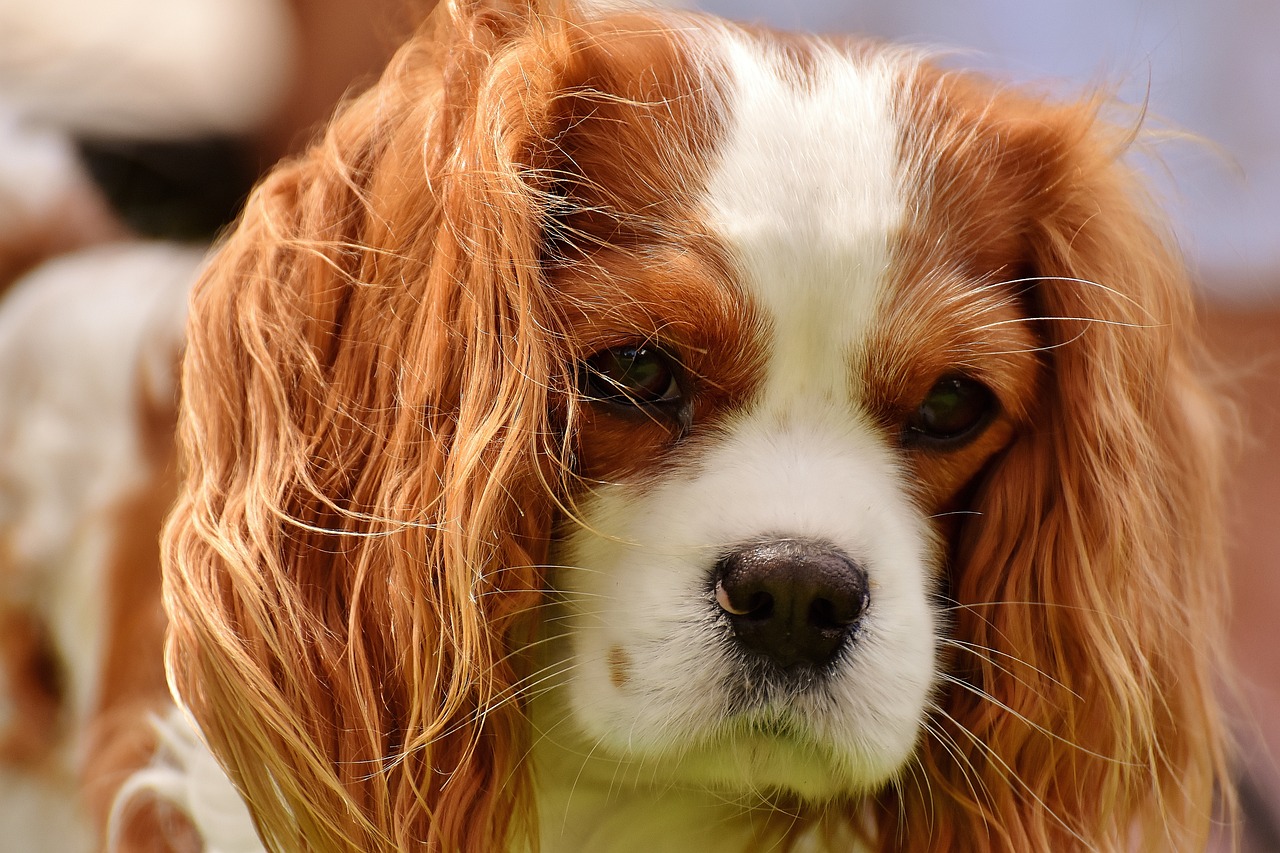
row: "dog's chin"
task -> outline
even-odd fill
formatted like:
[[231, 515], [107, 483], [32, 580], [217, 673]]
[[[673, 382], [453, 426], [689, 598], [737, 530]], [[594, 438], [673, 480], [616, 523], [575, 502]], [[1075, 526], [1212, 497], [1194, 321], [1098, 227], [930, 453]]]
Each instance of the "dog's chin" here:
[[[672, 754], [660, 762], [672, 784], [698, 787], [747, 802], [776, 801], [820, 804], [874, 792], [893, 779], [901, 770], [910, 755], [868, 757], [864, 760], [838, 755], [809, 739], [790, 734], [756, 731], [739, 734]], [[644, 763], [654, 762], [650, 757]]]
[[906, 735], [889, 743], [833, 743], [786, 714], [758, 713], [730, 716], [699, 734], [640, 740], [623, 727], [601, 731], [598, 726], [584, 726], [570, 714], [547, 709], [549, 695], [535, 703], [535, 717], [560, 720], [548, 728], [539, 726], [539, 738], [558, 747], [568, 772], [590, 776], [592, 767], [601, 773], [611, 787], [620, 785], [714, 792], [718, 799], [754, 807], [766, 802], [819, 805], [873, 793], [899, 776], [914, 754], [917, 736]]

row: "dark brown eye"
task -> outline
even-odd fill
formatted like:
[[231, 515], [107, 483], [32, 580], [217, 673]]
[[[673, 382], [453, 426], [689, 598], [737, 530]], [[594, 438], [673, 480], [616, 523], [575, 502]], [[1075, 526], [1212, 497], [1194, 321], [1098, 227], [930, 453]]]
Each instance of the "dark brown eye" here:
[[949, 375], [937, 381], [908, 421], [904, 434], [904, 443], [946, 449], [957, 446], [974, 437], [989, 423], [995, 412], [997, 404], [994, 395], [986, 385], [974, 379], [961, 375]]
[[604, 350], [591, 356], [583, 365], [580, 382], [582, 393], [592, 401], [632, 407], [657, 406], [678, 402], [683, 395], [677, 379], [677, 372], [672, 360], [659, 350], [650, 346], [624, 346]]

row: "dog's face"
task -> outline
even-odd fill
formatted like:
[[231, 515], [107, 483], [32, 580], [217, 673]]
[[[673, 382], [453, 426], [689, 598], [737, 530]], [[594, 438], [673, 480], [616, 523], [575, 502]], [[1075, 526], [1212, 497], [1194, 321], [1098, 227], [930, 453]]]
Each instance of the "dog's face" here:
[[[552, 552], [552, 585], [565, 601], [567, 705], [596, 749], [658, 766], [677, 776], [740, 791], [779, 790], [816, 799], [870, 790], [896, 774], [911, 754], [939, 685], [939, 644], [947, 629], [941, 573], [960, 493], [1024, 424], [1040, 357], [1024, 294], [1022, 247], [961, 246], [934, 204], [922, 164], [906, 157], [907, 128], [925, 119], [915, 65], [907, 55], [809, 46], [808, 53], [788, 57], [740, 33], [706, 44], [724, 65], [715, 81], [723, 114], [690, 171], [671, 191], [683, 204], [663, 224], [662, 239], [594, 254], [595, 262], [561, 274], [559, 285], [579, 309], [568, 324], [586, 353], [578, 383], [587, 408], [578, 451], [584, 486]], [[974, 207], [1008, 204], [981, 186], [995, 179], [1010, 188], [999, 164], [986, 164], [947, 187]], [[1006, 234], [1022, 226], [1010, 215]]]
[[371, 94], [351, 104], [312, 153], [269, 178], [195, 297], [184, 381], [188, 482], [168, 534], [174, 675], [215, 750], [230, 764], [262, 828], [286, 846], [391, 850], [410, 839], [478, 853], [513, 844], [544, 781], [529, 769], [530, 745], [566, 740], [566, 755], [602, 757], [618, 769], [602, 782], [651, 786], [655, 797], [696, 787], [735, 804], [766, 794], [851, 826], [888, 850], [1121, 849], [1137, 831], [1159, 840], [1197, 835], [1222, 761], [1210, 685], [1220, 576], [1214, 570], [1215, 417], [1193, 368], [1189, 293], [1177, 259], [1145, 216], [1132, 175], [1117, 160], [1130, 136], [1098, 119], [1096, 104], [1055, 105], [868, 43], [801, 39], [678, 14], [486, 13], [458, 3], [443, 56], [411, 43]]

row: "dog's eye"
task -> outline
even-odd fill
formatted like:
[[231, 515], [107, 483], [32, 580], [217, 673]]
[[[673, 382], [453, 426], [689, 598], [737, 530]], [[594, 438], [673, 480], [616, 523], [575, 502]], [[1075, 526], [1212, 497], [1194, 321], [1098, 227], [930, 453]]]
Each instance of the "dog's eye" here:
[[963, 375], [948, 375], [937, 381], [908, 421], [904, 434], [904, 442], [908, 444], [930, 446], [945, 449], [958, 445], [975, 436], [989, 423], [996, 410], [996, 400], [990, 389], [981, 382]]
[[673, 403], [679, 400], [682, 394], [674, 364], [662, 351], [650, 346], [624, 346], [604, 350], [593, 355], [585, 361], [581, 382], [583, 394], [594, 402], [603, 402], [617, 405], [652, 406]]

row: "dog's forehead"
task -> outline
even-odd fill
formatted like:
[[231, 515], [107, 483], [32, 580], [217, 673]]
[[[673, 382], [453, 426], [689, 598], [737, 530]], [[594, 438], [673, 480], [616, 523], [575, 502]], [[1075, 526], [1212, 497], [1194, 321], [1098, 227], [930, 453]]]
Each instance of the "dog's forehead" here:
[[899, 120], [896, 115], [905, 67], [896, 53], [841, 50], [820, 42], [808, 43], [806, 52], [782, 51], [762, 40], [730, 37], [723, 39], [725, 128], [712, 160], [705, 204], [711, 227], [734, 258], [741, 287], [770, 322], [772, 342], [764, 399], [770, 408], [787, 408], [803, 395], [839, 400], [858, 393], [858, 360], [890, 281], [893, 245], [909, 214], [901, 164]]
[[703, 402], [702, 414], [757, 412], [829, 411], [888, 423], [955, 363], [970, 361], [976, 347], [1007, 330], [1018, 339], [998, 343], [1011, 352], [1033, 346], [1013, 320], [1021, 307], [997, 281], [1019, 276], [1020, 233], [1028, 199], [1036, 197], [1031, 158], [1012, 162], [1001, 149], [1018, 116], [996, 100], [997, 89], [978, 81], [961, 86], [915, 51], [852, 40], [839, 42], [708, 22], [694, 16], [688, 26], [617, 25], [592, 37], [587, 84], [575, 90], [575, 121], [560, 143], [568, 161], [585, 177], [573, 187], [577, 208], [564, 231], [596, 240], [582, 250], [593, 262], [558, 270], [558, 286], [587, 318], [569, 317], [582, 346], [590, 351], [635, 338], [660, 340], [721, 395]]

